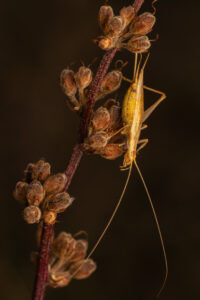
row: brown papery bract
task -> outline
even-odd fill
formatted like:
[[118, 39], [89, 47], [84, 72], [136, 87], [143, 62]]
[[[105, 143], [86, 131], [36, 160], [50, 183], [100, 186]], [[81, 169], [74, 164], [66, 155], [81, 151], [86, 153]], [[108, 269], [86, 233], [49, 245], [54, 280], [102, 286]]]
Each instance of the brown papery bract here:
[[24, 219], [28, 224], [32, 224], [37, 223], [40, 221], [41, 217], [41, 209], [40, 211], [39, 207], [33, 205], [29, 205], [31, 206], [28, 206], [24, 209], [23, 214]]
[[103, 5], [102, 7], [101, 5], [98, 16], [98, 20], [99, 24], [104, 31], [105, 27], [108, 22], [114, 15], [112, 7], [107, 5]]
[[142, 14], [135, 19], [130, 26], [129, 30], [134, 34], [141, 35], [145, 35], [151, 32], [152, 28], [156, 21], [156, 19], [154, 15], [148, 12], [146, 12]]

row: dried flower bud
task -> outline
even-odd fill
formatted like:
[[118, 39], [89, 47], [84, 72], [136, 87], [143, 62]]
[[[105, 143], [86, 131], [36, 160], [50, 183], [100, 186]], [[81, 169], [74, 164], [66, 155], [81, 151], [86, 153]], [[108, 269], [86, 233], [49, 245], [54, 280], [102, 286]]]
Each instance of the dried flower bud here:
[[34, 171], [35, 164], [31, 163], [29, 163], [26, 168], [24, 172], [25, 180], [28, 184], [29, 183], [33, 180], [32, 175], [33, 169]]
[[16, 200], [21, 202], [25, 204], [26, 202], [26, 196], [28, 185], [28, 183], [19, 181], [19, 183], [18, 181], [15, 187], [15, 191], [14, 189], [13, 195]]
[[[78, 279], [84, 279], [88, 277], [96, 270], [96, 266], [95, 262], [91, 259], [84, 259], [86, 260], [81, 260], [76, 262], [71, 265], [69, 271], [73, 278]], [[73, 275], [74, 273], [74, 277]]]
[[77, 240], [75, 245], [74, 254], [70, 259], [70, 262], [73, 262], [83, 259], [86, 255], [88, 247], [88, 242], [85, 240], [80, 240], [82, 239], [78, 240]]
[[38, 223], [40, 221], [41, 215], [41, 209], [40, 211], [39, 207], [32, 205], [30, 205], [25, 208], [23, 212], [23, 216], [25, 220], [28, 224]]
[[105, 37], [101, 38], [98, 42], [98, 46], [103, 50], [109, 50], [115, 46], [115, 43], [113, 39], [109, 37]]
[[94, 149], [95, 150], [106, 146], [107, 143], [109, 138], [107, 134], [103, 131], [99, 131], [97, 132], [93, 135], [87, 139], [85, 140], [86, 144], [89, 144], [90, 148]]
[[123, 18], [120, 16], [115, 16], [111, 18], [108, 22], [105, 27], [105, 34], [109, 36], [110, 37], [119, 37], [125, 27], [125, 23]]
[[60, 78], [60, 83], [64, 93], [69, 97], [74, 96], [77, 90], [76, 83], [74, 77], [74, 72], [72, 70], [68, 69], [64, 69], [61, 73]]
[[80, 67], [78, 71], [75, 75], [75, 79], [77, 84], [77, 87], [80, 89], [84, 89], [91, 83], [92, 79], [92, 73], [91, 69], [83, 66], [81, 67]]
[[26, 195], [28, 203], [31, 205], [39, 206], [39, 205], [42, 201], [44, 197], [45, 193], [42, 185], [39, 181], [35, 180], [30, 183], [27, 189], [27, 193]]
[[142, 14], [135, 19], [132, 24], [131, 24], [129, 29], [131, 33], [141, 35], [145, 35], [151, 31], [153, 26], [155, 23], [156, 19], [154, 15], [148, 12], [146, 12]]
[[65, 211], [67, 207], [71, 205], [74, 199], [75, 198], [71, 198], [68, 193], [63, 192], [63, 193], [56, 194], [56, 195], [51, 197], [48, 203], [48, 209], [57, 213], [59, 213]]
[[112, 7], [107, 5], [102, 5], [104, 6], [101, 6], [99, 11], [98, 20], [99, 24], [104, 31], [106, 25], [108, 22], [114, 15]]
[[53, 241], [52, 250], [55, 255], [60, 258], [63, 257], [68, 257], [74, 251], [76, 243], [75, 239], [73, 238], [71, 234], [65, 232], [61, 232], [55, 240]]
[[110, 122], [109, 126], [111, 129], [115, 129], [120, 125], [121, 121], [121, 109], [119, 105], [119, 104], [117, 105], [112, 105], [109, 110], [110, 116]]
[[32, 179], [35, 180], [33, 179], [41, 181], [47, 180], [45, 179], [50, 175], [51, 169], [51, 167], [49, 163], [44, 161], [45, 160], [39, 160], [35, 165], [32, 172]]
[[113, 160], [117, 158], [122, 155], [124, 151], [123, 150], [121, 146], [117, 144], [110, 144], [106, 145], [101, 151], [100, 154], [103, 158], [111, 160]]
[[119, 88], [122, 80], [122, 72], [116, 70], [108, 73], [105, 77], [101, 85], [100, 90], [100, 95], [105, 95], [109, 94], [113, 92]]
[[123, 18], [126, 25], [126, 26], [132, 21], [135, 16], [135, 11], [132, 5], [131, 5], [127, 7], [123, 7], [120, 11], [120, 16]]
[[93, 117], [91, 123], [92, 121], [93, 126], [95, 129], [96, 130], [104, 130], [108, 127], [110, 120], [110, 115], [107, 109], [108, 108], [103, 107], [99, 107], [94, 113]]
[[67, 181], [67, 178], [65, 174], [63, 173], [57, 173], [59, 174], [52, 175], [48, 177], [44, 183], [44, 189], [48, 195], [49, 194], [51, 193], [53, 194], [61, 192], [64, 188]]
[[134, 36], [127, 42], [129, 43], [122, 45], [126, 48], [131, 52], [136, 53], [140, 53], [145, 52], [150, 48], [151, 44], [147, 36]]
[[56, 212], [52, 211], [45, 211], [43, 214], [43, 218], [45, 223], [48, 224], [54, 224], [56, 222], [56, 218], [57, 216]]
[[63, 272], [58, 272], [50, 273], [49, 276], [48, 281], [48, 285], [54, 288], [57, 288], [66, 286], [70, 283], [71, 279], [71, 274], [67, 271]]

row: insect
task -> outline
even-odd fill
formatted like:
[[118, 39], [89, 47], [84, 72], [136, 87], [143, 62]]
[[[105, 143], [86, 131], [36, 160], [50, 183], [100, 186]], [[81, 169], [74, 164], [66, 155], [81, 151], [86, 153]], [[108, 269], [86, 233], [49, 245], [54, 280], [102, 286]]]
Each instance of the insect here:
[[[131, 83], [124, 97], [122, 108], [122, 118], [124, 125], [121, 129], [122, 134], [126, 135], [128, 144], [128, 148], [124, 156], [123, 165], [119, 168], [122, 170], [129, 170], [128, 174], [123, 190], [116, 206], [104, 230], [89, 254], [88, 257], [92, 255], [104, 236], [108, 229], [112, 221], [115, 216], [124, 196], [130, 178], [133, 165], [134, 164], [138, 172], [143, 184], [152, 209], [159, 235], [163, 252], [165, 264], [165, 277], [162, 285], [157, 295], [158, 297], [163, 289], [165, 285], [167, 279], [168, 273], [168, 265], [165, 247], [160, 227], [158, 220], [150, 195], [143, 177], [141, 172], [137, 164], [136, 160], [136, 156], [139, 151], [148, 143], [148, 139], [139, 139], [141, 131], [147, 127], [144, 123], [151, 114], [155, 109], [167, 96], [162, 92], [143, 85], [144, 70], [149, 57], [149, 53], [141, 69], [140, 68], [141, 61], [142, 59], [142, 55], [140, 56], [140, 60], [137, 66], [137, 55], [136, 53], [135, 58], [133, 81], [125, 78], [123, 79]], [[160, 98], [152, 105], [148, 109], [144, 111], [144, 89], [146, 89], [160, 95]], [[141, 145], [138, 147], [139, 143]]]

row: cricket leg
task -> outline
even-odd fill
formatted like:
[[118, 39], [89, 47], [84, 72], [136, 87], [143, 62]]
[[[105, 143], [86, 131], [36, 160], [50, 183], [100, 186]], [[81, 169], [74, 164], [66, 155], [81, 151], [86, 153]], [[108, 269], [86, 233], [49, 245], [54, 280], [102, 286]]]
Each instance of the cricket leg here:
[[139, 144], [141, 144], [139, 148], [137, 149], [137, 153], [143, 148], [147, 145], [148, 141], [148, 139], [141, 139], [143, 140], [139, 140], [138, 143]]
[[149, 126], [147, 124], [143, 124], [141, 128], [141, 130], [145, 129]]
[[142, 86], [146, 89], [153, 92], [161, 95], [161, 97], [152, 105], [146, 110], [145, 111], [143, 117], [143, 121], [142, 119], [143, 123], [151, 114], [160, 103], [166, 98], [166, 94], [160, 91], [150, 88], [146, 86]]

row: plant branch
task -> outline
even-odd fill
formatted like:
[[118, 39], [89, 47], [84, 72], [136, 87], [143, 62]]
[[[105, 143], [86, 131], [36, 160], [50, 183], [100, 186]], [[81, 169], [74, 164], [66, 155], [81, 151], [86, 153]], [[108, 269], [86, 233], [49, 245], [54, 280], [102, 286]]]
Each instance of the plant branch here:
[[[84, 139], [87, 135], [88, 128], [96, 98], [101, 84], [114, 57], [118, 49], [114, 48], [105, 53], [101, 61], [94, 79], [90, 87], [88, 94], [88, 99], [85, 108], [82, 113], [79, 131], [77, 141], [73, 149], [72, 154], [67, 167], [65, 173], [67, 177], [67, 182], [63, 191], [67, 191], [69, 187], [73, 177], [78, 167], [83, 154], [82, 145], [81, 145]], [[43, 300], [44, 298], [45, 290], [48, 277], [48, 264], [49, 254], [54, 232], [54, 225], [47, 224], [43, 223], [43, 232], [41, 241], [37, 267], [36, 274], [35, 282], [32, 300]], [[144, 0], [135, 0], [133, 6], [135, 10], [136, 14], [139, 10]]]

